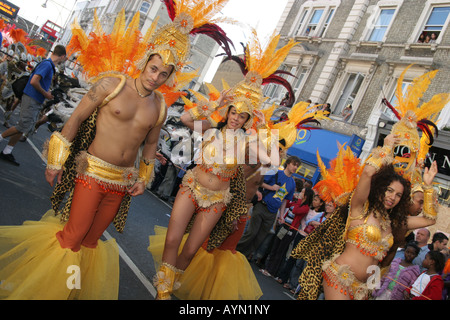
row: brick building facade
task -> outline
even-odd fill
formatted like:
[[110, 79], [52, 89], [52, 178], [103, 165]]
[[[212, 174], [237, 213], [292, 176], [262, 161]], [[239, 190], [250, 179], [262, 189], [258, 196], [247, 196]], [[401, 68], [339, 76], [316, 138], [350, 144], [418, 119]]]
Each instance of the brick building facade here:
[[[409, 64], [414, 64], [406, 74], [403, 85], [405, 89], [414, 78], [432, 70], [440, 69], [423, 98], [427, 102], [435, 93], [450, 92], [450, 0], [308, 0], [289, 0], [277, 29], [285, 39], [293, 38], [300, 43], [285, 60], [284, 69], [296, 75], [296, 79], [290, 79], [295, 91], [297, 102], [309, 99], [314, 103], [330, 103], [332, 112], [329, 121], [322, 122], [322, 127], [327, 130], [347, 135], [355, 134], [365, 140], [360, 157], [364, 160], [389, 131], [394, 121], [393, 115], [381, 102], [383, 97], [395, 103], [394, 91], [400, 74]], [[434, 146], [430, 151], [430, 157], [438, 161], [439, 171], [437, 179], [441, 196], [440, 202], [448, 205], [450, 201], [450, 133], [444, 129], [450, 127], [450, 104], [440, 113], [438, 123], [440, 134]], [[270, 102], [280, 100], [284, 94], [284, 89], [267, 88], [265, 92], [272, 98]], [[342, 121], [342, 111], [348, 104], [352, 105], [353, 113], [348, 122]], [[430, 36], [435, 33], [435, 40], [421, 42], [420, 35]]]

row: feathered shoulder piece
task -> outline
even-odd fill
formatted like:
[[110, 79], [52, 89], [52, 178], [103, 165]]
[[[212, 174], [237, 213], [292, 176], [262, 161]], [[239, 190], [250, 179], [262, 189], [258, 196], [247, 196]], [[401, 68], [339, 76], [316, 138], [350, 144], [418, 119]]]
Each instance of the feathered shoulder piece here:
[[[79, 24], [75, 21], [71, 26], [73, 36], [67, 47], [68, 56], [73, 54], [77, 56], [77, 60], [83, 66], [83, 73], [87, 79], [93, 79], [103, 73], [112, 71], [124, 74], [134, 78], [138, 76], [140, 72], [136, 66], [136, 61], [142, 57], [145, 53], [148, 45], [143, 41], [142, 35], [139, 29], [139, 11], [135, 15], [127, 28], [125, 22], [125, 12], [123, 8], [119, 13], [115, 21], [112, 33], [107, 35], [103, 30], [95, 10], [94, 17], [93, 30], [88, 36], [84, 31]], [[155, 27], [151, 27], [144, 38], [149, 36]]]
[[356, 157], [349, 146], [341, 145], [338, 142], [339, 151], [336, 158], [330, 161], [328, 170], [326, 166], [323, 162], [318, 151], [317, 152], [318, 165], [323, 179], [312, 188], [317, 191], [325, 202], [332, 201], [339, 206], [347, 203], [351, 194], [356, 187], [359, 181], [363, 167], [360, 162], [360, 159]]

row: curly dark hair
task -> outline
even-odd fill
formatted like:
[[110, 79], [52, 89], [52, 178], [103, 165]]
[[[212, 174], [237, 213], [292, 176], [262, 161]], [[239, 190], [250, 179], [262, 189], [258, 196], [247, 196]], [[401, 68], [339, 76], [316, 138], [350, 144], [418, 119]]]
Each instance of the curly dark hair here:
[[[378, 212], [383, 215], [388, 214], [393, 229], [395, 229], [405, 225], [410, 203], [410, 198], [411, 186], [410, 182], [396, 172], [393, 165], [387, 165], [380, 168], [380, 169], [372, 178], [369, 196], [368, 198], [369, 204], [369, 208], [368, 212]], [[383, 202], [388, 186], [394, 181], [398, 181], [403, 185], [404, 189], [402, 196], [399, 202], [390, 212], [385, 209]]]

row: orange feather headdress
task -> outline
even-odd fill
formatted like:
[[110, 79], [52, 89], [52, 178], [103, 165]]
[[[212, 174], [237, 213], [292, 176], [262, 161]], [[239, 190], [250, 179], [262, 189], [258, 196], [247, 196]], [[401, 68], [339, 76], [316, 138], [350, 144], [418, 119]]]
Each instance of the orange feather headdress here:
[[320, 181], [312, 188], [317, 191], [322, 199], [326, 202], [332, 201], [339, 206], [347, 203], [352, 191], [355, 189], [359, 181], [363, 167], [360, 162], [360, 159], [356, 157], [349, 146], [338, 144], [339, 150], [337, 157], [330, 161], [330, 168], [327, 169], [320, 156], [318, 150], [317, 153], [318, 165], [323, 179]]
[[69, 55], [76, 53], [78, 61], [83, 67], [83, 72], [91, 82], [95, 82], [106, 72], [116, 72], [127, 75], [132, 78], [136, 78], [144, 68], [151, 55], [156, 54], [160, 55], [166, 65], [173, 65], [175, 70], [168, 81], [158, 89], [164, 94], [168, 106], [172, 105], [184, 93], [179, 90], [197, 76], [196, 72], [182, 73], [182, 68], [185, 63], [190, 51], [190, 41], [189, 34], [205, 34], [210, 36], [221, 44], [229, 53], [229, 45], [230, 41], [222, 30], [214, 22], [225, 22], [226, 19], [211, 20], [213, 16], [217, 14], [229, 0], [211, 0], [205, 1], [191, 0], [173, 1], [164, 1], [167, 7], [169, 15], [173, 22], [162, 27], [156, 31], [158, 17], [143, 36], [139, 29], [139, 11], [135, 15], [127, 28], [125, 24], [125, 12], [123, 8], [116, 19], [112, 34], [105, 34], [96, 13], [94, 15], [94, 30], [88, 36], [77, 22], [72, 24], [72, 30], [73, 36], [67, 48]]

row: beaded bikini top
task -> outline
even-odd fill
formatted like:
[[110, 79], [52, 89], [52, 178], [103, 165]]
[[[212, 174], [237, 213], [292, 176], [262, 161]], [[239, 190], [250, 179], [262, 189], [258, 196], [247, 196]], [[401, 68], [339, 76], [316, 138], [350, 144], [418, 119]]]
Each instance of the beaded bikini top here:
[[[368, 202], [365, 203], [363, 214], [357, 217], [353, 217], [349, 216], [347, 221], [346, 242], [355, 245], [360, 251], [364, 255], [373, 257], [379, 261], [381, 261], [386, 255], [388, 251], [393, 244], [393, 236], [391, 232], [383, 238], [380, 227], [376, 225], [367, 223], [369, 216], [368, 214], [363, 223], [359, 225], [348, 227], [350, 221], [362, 219], [367, 212], [368, 208]], [[386, 225], [390, 225], [390, 220], [384, 220], [381, 225], [384, 230]]]
[[[240, 164], [244, 163], [245, 159], [245, 151], [246, 143], [227, 143], [226, 139], [227, 135], [224, 133], [222, 142], [216, 139], [217, 135], [210, 138], [202, 143], [202, 151], [198, 160], [198, 167], [205, 171], [213, 174], [223, 181], [228, 181], [236, 176]], [[235, 145], [237, 145], [237, 150], [235, 150]]]

